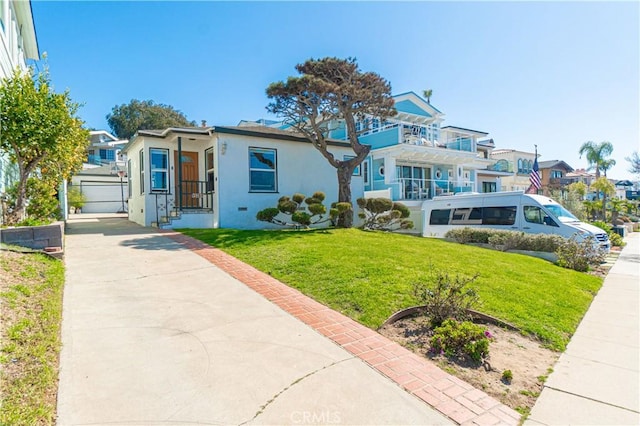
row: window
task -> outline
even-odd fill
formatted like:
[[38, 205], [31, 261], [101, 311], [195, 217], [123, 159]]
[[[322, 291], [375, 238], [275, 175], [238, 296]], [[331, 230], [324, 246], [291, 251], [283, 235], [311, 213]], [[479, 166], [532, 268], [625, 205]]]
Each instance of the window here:
[[550, 226], [558, 226], [542, 209], [536, 206], [524, 206], [523, 210], [524, 216], [526, 221], [530, 223], [542, 224]]
[[560, 170], [552, 170], [551, 173], [551, 178], [562, 178], [563, 176], [562, 171]]
[[363, 172], [363, 181], [365, 185], [368, 185], [369, 183], [369, 160], [367, 159], [365, 159], [362, 164]]
[[144, 156], [144, 151], [140, 150], [139, 154], [140, 172], [140, 194], [144, 194], [145, 189], [144, 185], [145, 179]]
[[380, 128], [380, 121], [378, 118], [374, 118], [373, 120], [372, 118], [372, 131], [373, 133], [378, 132], [378, 131]]
[[518, 159], [517, 166], [518, 164], [518, 173], [524, 173], [524, 168], [523, 161], [522, 159]]
[[213, 148], [208, 148], [210, 149], [205, 150], [205, 168], [207, 176], [207, 186], [206, 188], [207, 192], [215, 192], [215, 184], [214, 161], [214, 155]]
[[483, 216], [482, 225], [513, 225], [515, 222], [517, 206], [509, 206], [507, 207], [487, 207], [483, 208]]
[[151, 191], [168, 191], [168, 149], [160, 149], [150, 148], [150, 161], [151, 187]]
[[485, 193], [497, 192], [497, 186], [496, 182], [482, 182], [482, 192]]
[[272, 149], [253, 148], [249, 148], [249, 160], [250, 182], [250, 191], [261, 192], [277, 192], [277, 165], [276, 150]]
[[99, 150], [100, 154], [100, 158], [104, 160], [111, 161], [115, 161], [115, 153], [113, 150], [107, 149], [101, 149]]
[[482, 208], [458, 208], [454, 210], [453, 215], [451, 219], [451, 224], [459, 225], [474, 224], [482, 224]]
[[452, 209], [436, 209], [431, 212], [429, 224], [432, 225], [449, 225], [449, 217]]
[[130, 158], [127, 162], [127, 176], [128, 194], [128, 198], [131, 198], [132, 196], [132, 188], [131, 181], [132, 183], [131, 164], [131, 160]]

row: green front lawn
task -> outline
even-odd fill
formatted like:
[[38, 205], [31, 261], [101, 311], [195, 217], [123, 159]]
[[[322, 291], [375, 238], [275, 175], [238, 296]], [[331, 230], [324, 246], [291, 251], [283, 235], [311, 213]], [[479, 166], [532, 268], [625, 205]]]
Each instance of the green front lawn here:
[[304, 231], [245, 231], [225, 229], [183, 229], [182, 232], [216, 247], [269, 274], [290, 286], [372, 328], [377, 328], [395, 311], [418, 304], [412, 294], [414, 282], [432, 281], [434, 273], [439, 271], [467, 276], [480, 275], [473, 285], [477, 289], [482, 303], [478, 310], [516, 325], [524, 331], [538, 336], [554, 349], [563, 350], [602, 283], [601, 278], [558, 267], [546, 261], [522, 255], [506, 253], [434, 239], [387, 233], [366, 232], [354, 229], [339, 229]]

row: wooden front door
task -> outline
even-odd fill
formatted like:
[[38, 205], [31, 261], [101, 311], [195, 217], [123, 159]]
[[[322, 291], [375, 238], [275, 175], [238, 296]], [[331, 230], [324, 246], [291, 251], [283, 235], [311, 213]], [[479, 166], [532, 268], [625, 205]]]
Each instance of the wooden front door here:
[[198, 152], [182, 151], [182, 181], [180, 181], [179, 174], [180, 163], [178, 159], [178, 153], [176, 150], [174, 153], [175, 174], [176, 190], [176, 197], [180, 197], [180, 191], [182, 195], [181, 202], [181, 208], [200, 208], [201, 193], [202, 189], [199, 181]]

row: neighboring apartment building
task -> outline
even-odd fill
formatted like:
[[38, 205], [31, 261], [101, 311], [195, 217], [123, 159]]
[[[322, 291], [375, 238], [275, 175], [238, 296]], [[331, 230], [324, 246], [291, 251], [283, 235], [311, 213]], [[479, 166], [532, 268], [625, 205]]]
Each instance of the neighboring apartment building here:
[[[365, 197], [384, 197], [404, 203], [410, 210], [416, 229], [420, 229], [422, 203], [435, 196], [448, 195], [463, 192], [492, 192], [498, 190], [501, 177], [506, 174], [487, 169], [495, 162], [490, 157], [494, 142], [487, 139], [488, 133], [456, 126], [442, 126], [444, 114], [413, 91], [393, 96], [397, 114], [382, 121], [374, 117], [363, 117], [356, 122], [360, 143], [371, 146], [370, 154], [356, 170], [355, 175], [362, 178]], [[348, 135], [344, 123], [336, 122], [331, 125], [330, 137], [348, 142]], [[269, 127], [287, 128], [281, 122]], [[354, 153], [346, 153], [346, 158]]]
[[[27, 60], [39, 60], [38, 46], [30, 1], [24, 0], [20, 1], [0, 0], [0, 80], [10, 77], [16, 69], [27, 69]], [[7, 154], [0, 151], [0, 199], [4, 197], [6, 189], [18, 179], [18, 173], [16, 165], [9, 162]], [[3, 219], [2, 203], [0, 203], [0, 224]]]
[[536, 153], [520, 151], [513, 149], [496, 149], [490, 154], [494, 162], [491, 168], [496, 171], [507, 172], [508, 176], [501, 177], [501, 187], [499, 191], [526, 191], [530, 185], [529, 177], [532, 169]]

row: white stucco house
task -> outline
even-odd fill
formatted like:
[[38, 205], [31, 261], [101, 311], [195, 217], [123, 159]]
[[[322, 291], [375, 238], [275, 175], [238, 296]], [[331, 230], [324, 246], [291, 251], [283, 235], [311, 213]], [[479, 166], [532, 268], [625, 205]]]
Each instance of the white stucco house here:
[[[122, 150], [127, 157], [128, 192], [127, 196], [129, 219], [143, 226], [160, 226], [170, 228], [225, 228], [254, 229], [269, 228], [270, 224], [256, 221], [257, 212], [268, 207], [275, 207], [280, 196], [301, 193], [309, 196], [318, 191], [325, 192], [325, 207], [338, 200], [337, 172], [308, 140], [289, 131], [263, 126], [219, 126], [195, 128], [170, 128], [162, 130], [140, 130]], [[354, 154], [346, 141], [331, 140], [329, 151], [340, 159]], [[355, 200], [363, 196], [364, 191], [362, 175], [354, 175], [352, 181], [352, 195], [355, 209]]]

